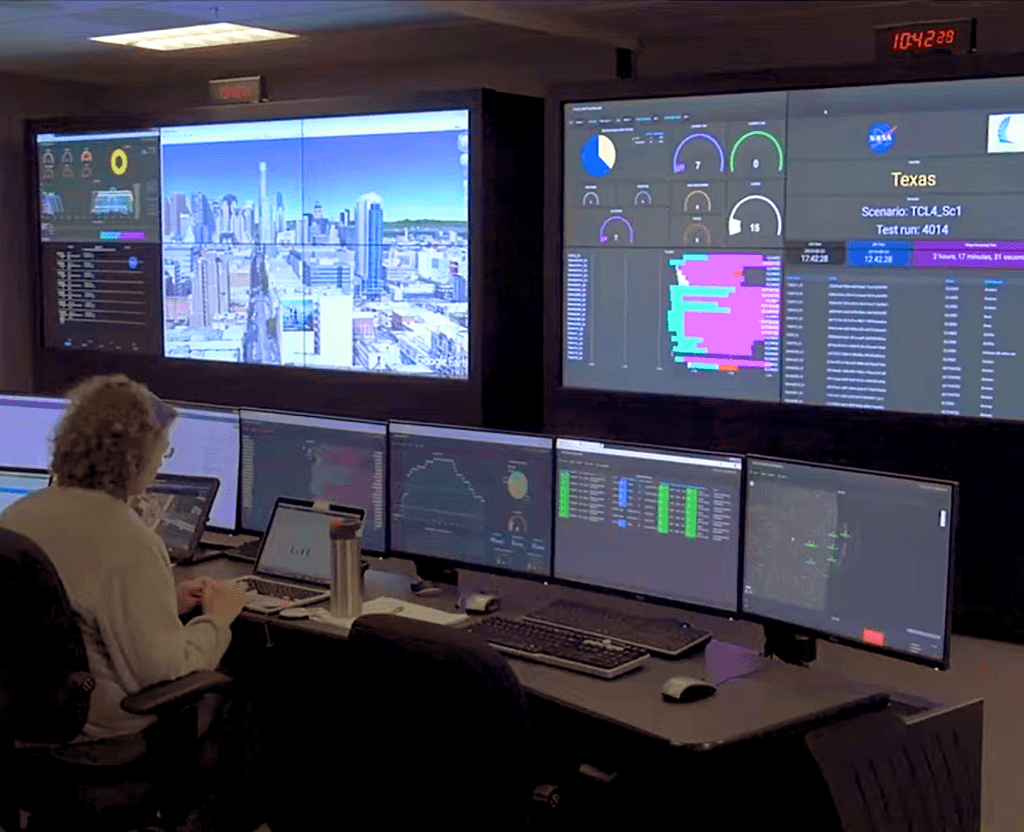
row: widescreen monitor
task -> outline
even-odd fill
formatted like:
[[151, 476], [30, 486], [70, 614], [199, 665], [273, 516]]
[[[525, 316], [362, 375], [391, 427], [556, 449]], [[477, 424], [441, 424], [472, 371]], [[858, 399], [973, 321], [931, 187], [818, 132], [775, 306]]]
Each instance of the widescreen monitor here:
[[469, 375], [469, 110], [462, 109], [263, 121], [167, 126], [112, 132], [36, 133], [45, 345], [52, 348], [81, 348], [199, 360], [464, 379]]
[[169, 448], [161, 469], [163, 473], [216, 478], [220, 484], [207, 522], [208, 526], [233, 531], [237, 526], [240, 433], [238, 409], [200, 407], [175, 403], [179, 415], [171, 428]]
[[48, 470], [36, 468], [23, 468], [11, 466], [0, 466], [0, 515], [9, 506], [29, 494], [48, 486], [50, 479], [50, 474]]
[[951, 613], [952, 558], [955, 520], [955, 487], [954, 483], [765, 458], [748, 457], [741, 604], [744, 615], [790, 625], [799, 630], [940, 667], [948, 666]]
[[555, 528], [554, 578], [730, 612], [737, 612], [743, 457], [570, 438], [556, 439]]
[[248, 531], [265, 532], [278, 497], [319, 500], [327, 503], [361, 507], [366, 511], [362, 529], [362, 546], [366, 550], [383, 554], [386, 547], [385, 491], [387, 447], [387, 423], [350, 420], [295, 413], [242, 409], [241, 414], [241, 527]]
[[552, 481], [553, 441], [547, 437], [433, 425], [390, 422], [389, 431], [390, 550], [397, 555], [424, 556], [460, 565], [550, 577], [552, 540]]
[[52, 462], [52, 442], [54, 434], [67, 406], [67, 400], [55, 397], [26, 396], [11, 394], [0, 394], [0, 465], [43, 469], [48, 470]]
[[1015, 321], [1024, 301], [1024, 234], [1018, 219], [1024, 209], [1024, 111], [1019, 102], [1020, 78], [993, 78], [681, 97], [563, 101], [561, 384], [567, 388], [688, 396], [1024, 420], [1024, 346]]

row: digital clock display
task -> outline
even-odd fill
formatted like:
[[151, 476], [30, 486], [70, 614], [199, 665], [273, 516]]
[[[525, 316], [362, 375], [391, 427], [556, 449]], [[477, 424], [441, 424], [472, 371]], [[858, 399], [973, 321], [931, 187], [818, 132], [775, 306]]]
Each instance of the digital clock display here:
[[908, 55], [937, 54], [964, 54], [974, 51], [975, 23], [973, 19], [957, 20], [883, 27], [877, 29], [877, 51], [880, 57], [898, 57]]

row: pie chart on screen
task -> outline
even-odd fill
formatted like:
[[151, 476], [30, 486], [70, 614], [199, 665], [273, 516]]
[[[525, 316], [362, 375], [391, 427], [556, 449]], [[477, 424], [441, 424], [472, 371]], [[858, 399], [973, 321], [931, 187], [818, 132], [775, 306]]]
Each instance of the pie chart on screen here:
[[616, 157], [616, 147], [610, 138], [604, 135], [594, 135], [582, 147], [582, 164], [585, 171], [592, 177], [601, 178], [607, 175], [615, 165]]

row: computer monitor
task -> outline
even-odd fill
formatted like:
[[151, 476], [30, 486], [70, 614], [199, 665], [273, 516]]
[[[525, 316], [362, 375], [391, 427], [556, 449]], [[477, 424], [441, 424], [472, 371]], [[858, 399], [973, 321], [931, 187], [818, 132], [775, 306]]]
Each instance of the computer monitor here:
[[221, 482], [209, 517], [208, 526], [233, 531], [237, 526], [237, 513], [240, 433], [238, 409], [204, 407], [175, 403], [179, 416], [171, 427], [169, 451], [160, 470], [166, 473], [196, 476], [213, 477]]
[[49, 486], [50, 474], [46, 469], [32, 468], [22, 468], [10, 466], [0, 466], [0, 514], [13, 503], [33, 492]]
[[956, 485], [948, 482], [761, 457], [748, 457], [741, 605], [744, 615], [788, 625], [797, 630], [942, 668], [948, 667]]
[[52, 442], [55, 430], [63, 416], [68, 402], [62, 398], [0, 394], [0, 465], [48, 469], [52, 462]]
[[1018, 420], [1024, 419], [1024, 354], [1016, 349], [1016, 321], [1004, 311], [1018, 292], [1015, 278], [1024, 263], [1019, 192], [1007, 192], [1007, 183], [1021, 181], [1024, 130], [1019, 76], [791, 89], [747, 90], [709, 95], [677, 94], [700, 84], [665, 82], [663, 96], [615, 91], [554, 95], [560, 110], [557, 137], [561, 143], [561, 369], [564, 388], [656, 394]]
[[391, 422], [389, 428], [390, 550], [397, 555], [426, 556], [459, 565], [541, 576], [550, 576], [552, 544], [552, 483], [553, 441], [547, 437], [433, 425]]
[[554, 578], [729, 612], [737, 612], [743, 459], [739, 456], [560, 437], [556, 440], [555, 539]]
[[277, 497], [321, 500], [328, 503], [363, 507], [366, 512], [362, 532], [363, 549], [382, 554], [386, 548], [385, 482], [386, 478], [387, 423], [351, 420], [273, 411], [241, 409], [241, 528], [250, 531], [265, 532]]

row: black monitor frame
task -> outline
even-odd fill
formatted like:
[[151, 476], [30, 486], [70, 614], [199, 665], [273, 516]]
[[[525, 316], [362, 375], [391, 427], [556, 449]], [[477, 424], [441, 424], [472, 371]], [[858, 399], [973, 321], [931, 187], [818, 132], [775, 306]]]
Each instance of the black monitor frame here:
[[[754, 417], [765, 407], [798, 419], [833, 420], [838, 409], [845, 416], [869, 423], [878, 419], [878, 412], [816, 405], [615, 391], [566, 387], [563, 382], [564, 304], [564, 104], [616, 100], [717, 95], [809, 89], [820, 89], [1024, 76], [1024, 56], [920, 55], [913, 62], [832, 67], [821, 66], [773, 71], [705, 74], [556, 85], [549, 88], [546, 100], [545, 131], [544, 274], [544, 362], [545, 426], [556, 431], [582, 424], [579, 415], [586, 414], [583, 424], [593, 431], [614, 424], [618, 430], [608, 435], [635, 436], [635, 427], [629, 425], [630, 417], [639, 411], [659, 417], [672, 410], [678, 420], [680, 405], [691, 419], [702, 422]], [[930, 425], [939, 422], [975, 424], [991, 421], [967, 416], [944, 416], [888, 410], [884, 413]]]
[[[594, 437], [574, 436], [563, 433], [554, 437], [554, 473], [552, 493], [552, 566], [550, 583], [662, 606], [672, 609], [683, 609], [736, 620], [743, 617], [741, 611], [742, 575], [742, 555], [745, 538], [745, 512], [747, 463], [745, 454], [702, 450], [661, 445], [621, 442], [614, 439], [598, 439]], [[557, 439], [574, 439], [606, 442], [615, 446], [634, 450], [683, 454], [687, 453], [724, 460], [739, 457], [741, 463], [738, 508], [739, 515], [738, 530], [736, 608], [731, 611], [672, 598], [565, 578], [557, 577], [555, 571], [558, 556], [556, 535], [557, 519]]]
[[244, 407], [240, 409], [240, 454], [238, 500], [238, 532], [259, 535], [264, 535], [266, 530], [249, 529], [243, 523], [241, 480], [242, 465], [241, 456], [242, 450], [241, 446], [242, 436], [241, 429], [244, 418], [242, 411], [246, 410], [272, 414], [301, 417], [308, 417], [378, 425], [384, 425], [384, 480], [383, 484], [384, 522], [384, 546], [382, 551], [364, 550], [364, 554], [380, 557], [384, 557], [388, 551], [390, 525], [388, 512], [389, 508], [388, 490], [390, 474], [388, 460], [389, 422], [385, 421], [355, 418], [333, 415], [288, 410]]
[[550, 507], [551, 513], [551, 524], [548, 531], [550, 544], [550, 566], [546, 573], [533, 573], [486, 564], [470, 563], [435, 556], [409, 553], [393, 547], [392, 525], [393, 507], [391, 497], [391, 446], [395, 425], [408, 424], [432, 428], [462, 430], [478, 432], [499, 433], [505, 435], [547, 439], [551, 441], [551, 476], [556, 475], [554, 438], [546, 433], [530, 433], [519, 431], [499, 431], [488, 428], [469, 428], [459, 425], [417, 422], [409, 420], [391, 420], [388, 425], [387, 494], [386, 502], [387, 508], [387, 555], [411, 560], [415, 565], [421, 577], [429, 581], [448, 582], [454, 578], [453, 574], [457, 569], [550, 583], [554, 559], [554, 489], [552, 488]]
[[[959, 545], [959, 484], [953, 481], [827, 464], [795, 459], [764, 456], [751, 454], [747, 456], [745, 473], [748, 478], [752, 460], [809, 466], [815, 468], [947, 486], [951, 489], [950, 499], [949, 558], [947, 565], [947, 587], [946, 591], [942, 658], [938, 660], [893, 649], [874, 645], [825, 631], [794, 624], [775, 617], [749, 612], [743, 608], [743, 581], [746, 562], [745, 542], [740, 554], [740, 580], [739, 591], [740, 615], [742, 619], [762, 624], [765, 628], [766, 636], [782, 646], [777, 655], [784, 660], [793, 660], [785, 655], [787, 646], [791, 649], [802, 641], [817, 639], [852, 647], [941, 670], [949, 669], [952, 631], [952, 607], [954, 595], [954, 571]], [[809, 654], [804, 654], [802, 663], [814, 658], [814, 648], [811, 642]], [[746, 497], [747, 479], [744, 483], [744, 528], [746, 528]]]
[[[118, 131], [161, 126], [468, 109], [471, 141], [469, 168], [470, 334], [468, 379], [425, 378], [368, 372], [254, 365], [50, 348], [43, 346], [43, 307], [39, 234], [40, 206], [33, 196], [28, 243], [35, 282], [35, 390], [62, 390], [83, 376], [120, 371], [146, 383], [167, 398], [190, 399], [198, 388], [209, 403], [266, 409], [288, 400], [301, 410], [346, 413], [369, 419], [405, 418], [411, 420], [456, 419], [473, 426], [486, 422], [526, 430], [541, 426], [540, 343], [526, 343], [521, 356], [510, 355], [506, 345], [522, 327], [539, 328], [540, 322], [540, 183], [540, 178], [501, 175], [506, 168], [541, 169], [541, 100], [481, 89], [384, 96], [358, 96], [148, 112], [39, 119], [27, 122], [25, 138], [26, 180], [34, 194], [37, 185], [36, 134], [43, 133]], [[517, 387], [530, 395], [514, 395]]]

